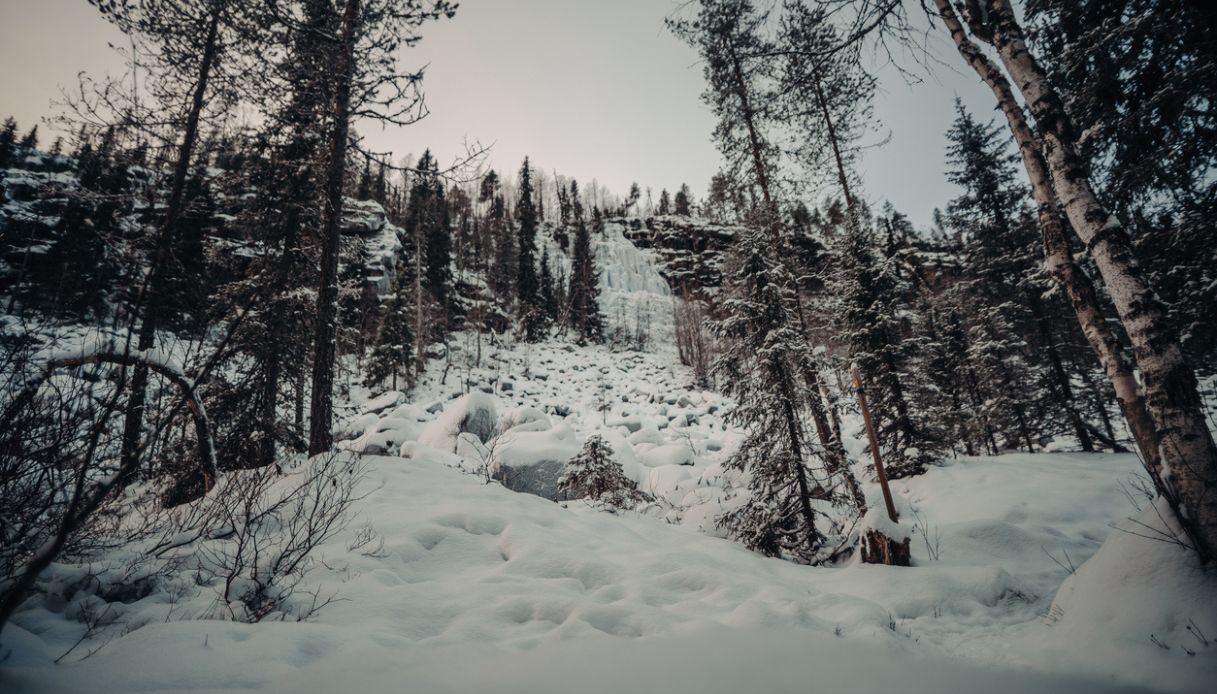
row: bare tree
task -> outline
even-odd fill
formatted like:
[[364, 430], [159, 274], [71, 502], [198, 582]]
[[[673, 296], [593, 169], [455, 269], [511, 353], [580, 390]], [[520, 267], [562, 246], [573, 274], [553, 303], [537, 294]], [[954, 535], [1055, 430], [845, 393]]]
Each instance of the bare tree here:
[[402, 74], [395, 65], [398, 48], [415, 45], [421, 38], [418, 29], [427, 21], [454, 15], [456, 6], [446, 0], [413, 0], [403, 3], [390, 0], [346, 0], [340, 35], [331, 38], [336, 46], [332, 76], [333, 95], [322, 243], [322, 255], [317, 308], [317, 332], [314, 344], [309, 443], [310, 454], [318, 454], [332, 448], [333, 392], [337, 344], [338, 298], [337, 274], [345, 167], [350, 123], [357, 118], [368, 118], [395, 125], [409, 125], [426, 115], [420, 91], [422, 72]]

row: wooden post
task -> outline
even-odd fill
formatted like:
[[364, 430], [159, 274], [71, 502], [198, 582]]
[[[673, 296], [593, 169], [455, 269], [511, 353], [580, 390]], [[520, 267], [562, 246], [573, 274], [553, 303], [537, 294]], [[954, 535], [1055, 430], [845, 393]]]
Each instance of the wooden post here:
[[880, 484], [889, 518], [893, 522], [898, 522], [898, 516], [894, 506], [884, 466], [881, 460], [879, 446], [872, 419], [866, 400], [864, 387], [859, 369], [854, 365], [851, 369], [852, 384], [858, 398], [869, 440], [878, 480]]

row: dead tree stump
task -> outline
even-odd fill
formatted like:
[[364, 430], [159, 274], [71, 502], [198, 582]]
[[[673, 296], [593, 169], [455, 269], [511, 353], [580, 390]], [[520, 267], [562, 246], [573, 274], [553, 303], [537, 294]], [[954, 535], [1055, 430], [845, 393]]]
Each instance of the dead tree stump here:
[[910, 566], [910, 539], [906, 537], [902, 541], [898, 542], [876, 529], [869, 529], [864, 534], [862, 544], [862, 559], [864, 563], [879, 564], [897, 566]]

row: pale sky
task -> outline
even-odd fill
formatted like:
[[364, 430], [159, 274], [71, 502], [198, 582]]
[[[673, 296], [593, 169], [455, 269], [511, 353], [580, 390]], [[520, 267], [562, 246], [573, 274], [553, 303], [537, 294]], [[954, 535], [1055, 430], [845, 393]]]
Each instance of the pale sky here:
[[[595, 180], [622, 195], [631, 183], [673, 190], [685, 181], [701, 199], [720, 160], [710, 138], [714, 119], [699, 98], [704, 85], [696, 54], [665, 31], [662, 20], [675, 3], [671, 0], [462, 0], [456, 18], [426, 26], [423, 42], [403, 55], [403, 68], [429, 64], [425, 85], [431, 116], [412, 127], [385, 131], [361, 128], [373, 147], [403, 155], [431, 148], [445, 162], [460, 152], [465, 138], [493, 145], [492, 166], [510, 173], [527, 154], [541, 167], [585, 181]], [[937, 78], [910, 87], [890, 70], [881, 70], [881, 91], [875, 109], [889, 144], [866, 153], [861, 171], [867, 197], [874, 205], [888, 199], [920, 226], [929, 226], [932, 211], [958, 192], [944, 179], [944, 133], [953, 118], [952, 99], [958, 93], [979, 117], [992, 116], [992, 96], [972, 75], [940, 69]], [[15, 115], [23, 130], [46, 115], [61, 86], [72, 86], [81, 70], [97, 74], [117, 70], [118, 60], [106, 43], [123, 40], [85, 0], [0, 0], [0, 117]], [[962, 64], [943, 41], [939, 52], [948, 65]]]

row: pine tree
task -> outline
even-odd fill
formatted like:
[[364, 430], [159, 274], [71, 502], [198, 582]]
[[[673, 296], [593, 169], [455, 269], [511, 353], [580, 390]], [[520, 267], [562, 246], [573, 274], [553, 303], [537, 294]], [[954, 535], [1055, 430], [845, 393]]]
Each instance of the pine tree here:
[[414, 348], [411, 324], [415, 316], [408, 295], [409, 282], [405, 273], [399, 273], [394, 284], [393, 293], [384, 299], [381, 309], [382, 319], [375, 343], [366, 365], [365, 385], [380, 386], [389, 380], [391, 389], [398, 390], [398, 376], [404, 377], [404, 385], [407, 389], [413, 385], [411, 365], [412, 353]]
[[580, 340], [601, 343], [604, 338], [604, 327], [599, 305], [599, 272], [596, 267], [588, 227], [579, 197], [577, 182], [572, 181], [570, 188], [572, 212], [576, 227], [573, 249], [571, 275], [569, 279], [569, 324], [576, 332]]
[[[301, 25], [286, 38], [285, 56], [271, 74], [282, 93], [256, 143], [265, 156], [244, 158], [235, 139], [221, 136], [215, 156], [216, 166], [236, 177], [241, 188], [259, 188], [262, 192], [248, 211], [253, 235], [265, 251], [257, 256], [251, 267], [231, 266], [233, 259], [226, 254], [228, 282], [219, 282], [214, 301], [221, 306], [253, 306], [234, 339], [230, 368], [219, 369], [219, 394], [210, 407], [218, 423], [217, 446], [235, 467], [262, 467], [274, 464], [281, 444], [297, 449], [310, 433], [305, 429], [304, 394], [316, 327], [314, 317], [321, 234], [325, 139], [319, 135], [319, 123], [324, 123], [333, 98], [328, 71], [332, 46], [325, 38], [335, 33], [339, 19], [330, 0], [308, 0], [302, 4]], [[294, 421], [284, 421], [282, 405], [294, 394]]]
[[493, 253], [493, 258], [490, 264], [489, 285], [501, 310], [505, 313], [511, 310], [516, 294], [516, 282], [518, 275], [518, 254], [516, 234], [511, 233], [505, 202], [501, 192], [498, 175], [492, 170], [482, 179], [479, 200], [489, 205], [485, 223], [488, 241]]
[[122, 285], [123, 263], [118, 251], [122, 246], [121, 218], [130, 214], [133, 201], [126, 174], [116, 161], [114, 129], [107, 129], [96, 150], [87, 145], [77, 163], [78, 190], [69, 196], [53, 232], [49, 250], [29, 271], [34, 278], [41, 276], [54, 289], [40, 297], [30, 297], [34, 302], [47, 301], [45, 308], [59, 316], [100, 319], [110, 315], [116, 301], [115, 290]]
[[[451, 232], [443, 184], [438, 175], [438, 164], [427, 149], [415, 166], [417, 173], [411, 188], [406, 226], [407, 235], [420, 234], [423, 241], [423, 270], [422, 287], [436, 303], [445, 316], [451, 315], [451, 292], [452, 273]], [[441, 329], [447, 326], [447, 320], [442, 320]]]
[[640, 504], [650, 500], [648, 496], [636, 489], [636, 485], [624, 473], [621, 464], [614, 459], [614, 451], [600, 435], [592, 434], [586, 441], [580, 453], [565, 463], [558, 481], [559, 492], [567, 499], [586, 499], [598, 506], [611, 511], [632, 509]]
[[14, 118], [8, 117], [4, 122], [2, 128], [0, 128], [0, 172], [9, 167], [12, 163], [15, 152], [17, 124]]
[[34, 125], [22, 139], [19, 145], [26, 153], [33, 153], [37, 148], [39, 143], [38, 132], [38, 126]]
[[977, 123], [957, 99], [955, 121], [948, 133], [948, 180], [964, 189], [964, 194], [951, 201], [943, 218], [948, 230], [955, 232], [969, 276], [962, 294], [969, 309], [975, 364], [985, 391], [984, 406], [992, 412], [991, 420], [1017, 423], [1022, 444], [1032, 450], [1031, 433], [1045, 427], [1030, 422], [1036, 410], [1051, 405], [1050, 418], [1059, 422], [1059, 430], [1071, 429], [1085, 450], [1093, 449], [1089, 431], [1078, 409], [1051, 318], [1067, 311], [1067, 306], [1045, 302], [1046, 280], [1040, 273], [1037, 249], [1039, 239], [1032, 215], [1025, 203], [1029, 193], [1019, 181], [1014, 167], [1017, 155], [1010, 153], [1009, 140], [996, 125]]
[[520, 304], [519, 311], [526, 339], [533, 342], [538, 341], [543, 335], [545, 323], [545, 313], [541, 305], [540, 290], [536, 264], [536, 236], [538, 223], [537, 212], [533, 199], [532, 173], [527, 156], [520, 171], [520, 188], [516, 214], [519, 226], [518, 237], [518, 270], [516, 288]]
[[692, 197], [691, 192], [687, 184], [682, 184], [674, 199], [674, 214], [682, 216], [691, 216]]
[[203, 160], [197, 164], [194, 172], [187, 183], [184, 195], [187, 201], [179, 221], [165, 281], [166, 324], [172, 328], [199, 331], [206, 325], [207, 303], [212, 291], [211, 282], [207, 272], [205, 252], [205, 238], [219, 223], [216, 217], [219, 211], [207, 173], [207, 162]]
[[621, 212], [621, 216], [626, 216], [630, 213], [630, 209], [638, 204], [641, 196], [641, 191], [637, 182], [633, 182], [626, 200], [623, 203]]
[[660, 216], [666, 216], [672, 214], [672, 207], [670, 195], [665, 188], [661, 191], [657, 213]]
[[727, 317], [716, 327], [729, 346], [714, 366], [716, 379], [738, 403], [731, 415], [733, 422], [749, 432], [735, 453], [726, 462], [724, 467], [747, 478], [746, 498], [740, 506], [719, 518], [729, 534], [755, 551], [804, 563], [814, 563], [828, 559], [826, 528], [816, 522], [824, 513], [813, 500], [831, 497], [825, 486], [832, 484], [823, 465], [818, 465], [819, 481], [812, 470], [821, 460], [804, 425], [808, 395], [801, 385], [799, 374], [805, 367], [806, 351], [804, 339], [799, 332], [792, 278], [780, 259], [783, 254], [768, 243], [768, 232], [751, 227], [739, 241], [739, 264], [729, 286], [729, 297], [723, 306]]
[[898, 257], [883, 252], [873, 227], [847, 225], [835, 246], [826, 294], [834, 299], [827, 306], [839, 340], [848, 346], [850, 357], [860, 369], [867, 384], [867, 391], [888, 476], [893, 479], [921, 473], [943, 448], [944, 442], [935, 437], [922, 409], [911, 400], [911, 381], [915, 375], [913, 344], [905, 340], [909, 330], [906, 317], [911, 315], [909, 277], [901, 271]]
[[540, 292], [541, 305], [547, 317], [551, 322], [557, 319], [558, 309], [554, 275], [550, 263], [548, 244], [543, 246], [541, 261]]

